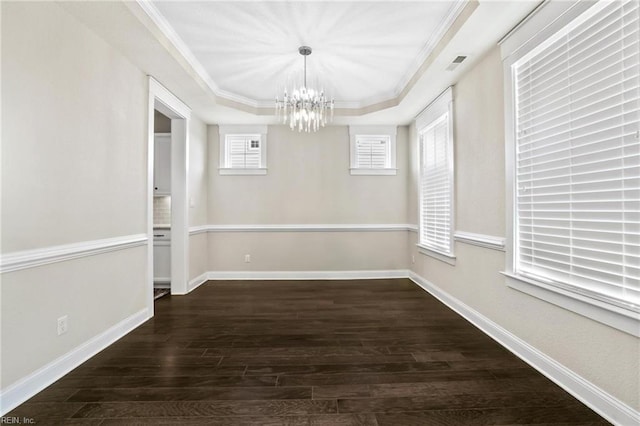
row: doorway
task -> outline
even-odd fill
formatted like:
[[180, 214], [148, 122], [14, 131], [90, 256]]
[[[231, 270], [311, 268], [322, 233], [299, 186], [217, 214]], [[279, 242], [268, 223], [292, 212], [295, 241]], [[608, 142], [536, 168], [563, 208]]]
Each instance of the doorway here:
[[154, 187], [153, 202], [153, 269], [154, 301], [155, 301], [171, 292], [171, 119], [154, 108], [154, 146], [153, 183]]
[[[169, 262], [168, 277], [164, 277], [165, 286], [169, 287], [172, 295], [187, 294], [189, 251], [187, 186], [188, 180], [188, 128], [191, 110], [182, 102], [153, 78], [149, 77], [148, 167], [147, 186], [147, 214], [148, 256], [147, 260], [148, 292], [147, 298], [150, 317], [154, 314], [154, 266], [156, 266], [154, 249], [154, 203], [161, 203], [159, 195], [170, 198], [164, 200], [169, 210], [169, 223], [162, 224], [171, 237], [164, 258], [158, 254], [158, 265]], [[163, 117], [170, 120], [170, 132], [165, 132], [162, 148], [166, 150], [159, 161], [165, 161], [166, 172], [164, 184], [159, 186], [155, 184], [156, 164], [156, 120]]]

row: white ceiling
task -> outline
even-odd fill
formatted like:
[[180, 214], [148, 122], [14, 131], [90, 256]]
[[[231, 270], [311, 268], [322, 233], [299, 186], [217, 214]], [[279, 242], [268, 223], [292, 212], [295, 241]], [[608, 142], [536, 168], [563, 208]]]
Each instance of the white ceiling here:
[[[66, 9], [126, 56], [145, 73], [154, 77], [189, 106], [194, 114], [210, 124], [274, 124], [273, 99], [280, 93], [288, 76], [302, 67], [302, 58], [297, 51], [299, 45], [308, 44], [315, 50], [308, 59], [309, 74], [318, 74], [324, 87], [330, 91], [339, 108], [334, 124], [406, 124], [445, 88], [452, 85], [509, 31], [539, 4], [540, 0], [338, 1], [160, 1], [138, 0], [104, 2], [78, 1], [60, 2]], [[458, 54], [469, 57], [453, 72], [446, 69]]]
[[303, 59], [298, 52], [298, 46], [305, 45], [312, 47], [313, 53], [307, 59], [309, 82], [315, 76], [340, 106], [360, 107], [394, 98], [398, 95], [423, 61], [463, 4], [462, 0], [430, 2], [189, 2], [187, 8], [184, 2], [168, 1], [154, 1], [153, 6], [179, 38], [182, 48], [195, 58], [222, 94], [235, 99], [271, 106], [276, 96], [281, 96], [284, 83], [293, 72], [302, 70]]

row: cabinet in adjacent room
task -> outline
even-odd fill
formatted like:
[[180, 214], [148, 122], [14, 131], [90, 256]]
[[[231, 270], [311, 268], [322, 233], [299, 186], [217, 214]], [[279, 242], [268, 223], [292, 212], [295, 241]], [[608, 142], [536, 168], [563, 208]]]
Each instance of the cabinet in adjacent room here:
[[153, 246], [154, 262], [154, 286], [164, 286], [171, 283], [171, 231], [167, 228], [154, 228], [154, 242]]
[[154, 194], [159, 195], [169, 195], [171, 192], [171, 133], [155, 133], [154, 140]]

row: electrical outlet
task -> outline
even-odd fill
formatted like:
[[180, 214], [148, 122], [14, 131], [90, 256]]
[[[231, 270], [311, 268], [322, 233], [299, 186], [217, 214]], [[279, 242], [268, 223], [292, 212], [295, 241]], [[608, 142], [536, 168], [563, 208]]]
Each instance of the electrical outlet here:
[[65, 315], [57, 319], [57, 335], [61, 335], [67, 332], [68, 328], [68, 317], [69, 316]]
[[246, 254], [244, 259], [245, 263], [249, 263], [251, 262], [251, 258], [250, 254]]
[[412, 255], [412, 259], [410, 260], [412, 260], [412, 264], [415, 264], [415, 255]]

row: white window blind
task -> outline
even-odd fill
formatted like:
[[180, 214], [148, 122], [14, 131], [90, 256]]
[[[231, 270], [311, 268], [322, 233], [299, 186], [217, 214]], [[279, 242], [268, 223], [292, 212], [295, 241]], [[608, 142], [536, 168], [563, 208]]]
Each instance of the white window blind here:
[[636, 309], [640, 304], [640, 1], [605, 2], [601, 1], [513, 65], [516, 133], [515, 237], [514, 273]]
[[261, 144], [259, 135], [227, 135], [225, 140], [226, 146], [226, 162], [225, 166], [228, 168], [251, 169], [256, 169], [261, 167]]
[[379, 169], [389, 167], [389, 148], [390, 144], [389, 137], [361, 136], [356, 139], [356, 162], [355, 167], [365, 169]]
[[438, 252], [450, 255], [452, 251], [452, 220], [452, 189], [453, 169], [451, 164], [449, 128], [449, 113], [446, 113], [425, 128], [421, 133], [420, 143], [421, 147], [421, 164], [420, 191], [421, 209], [420, 244]]

